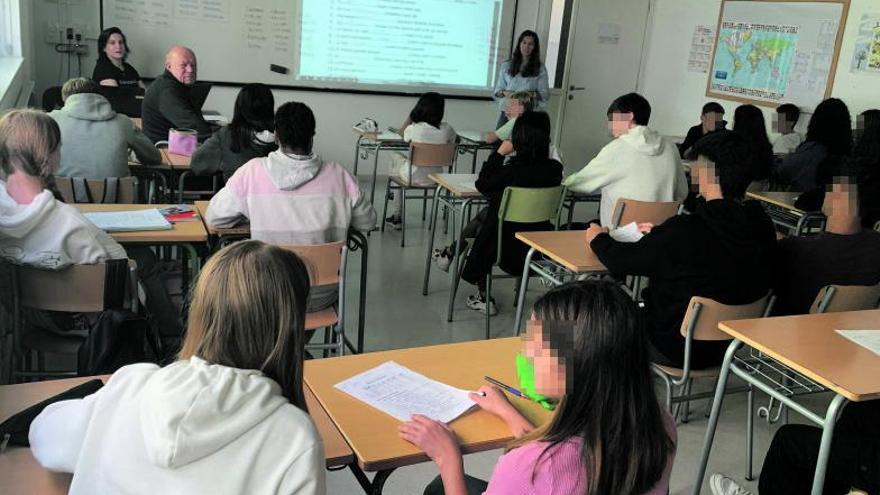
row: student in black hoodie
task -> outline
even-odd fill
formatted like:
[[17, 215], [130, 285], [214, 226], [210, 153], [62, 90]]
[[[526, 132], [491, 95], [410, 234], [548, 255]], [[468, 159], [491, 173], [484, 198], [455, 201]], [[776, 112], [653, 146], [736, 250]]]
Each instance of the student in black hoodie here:
[[[771, 263], [776, 242], [773, 224], [757, 202], [742, 200], [753, 173], [753, 159], [749, 143], [740, 135], [730, 131], [718, 131], [696, 142], [693, 151], [698, 160], [692, 168], [692, 180], [705, 200], [698, 205], [694, 214], [673, 217], [659, 226], [646, 225], [647, 234], [637, 243], [624, 243], [613, 240], [603, 228], [592, 224], [586, 234], [587, 242], [606, 267], [614, 273], [647, 276], [651, 286], [645, 290], [645, 313], [652, 343], [656, 351], [655, 362], [679, 367], [683, 364], [685, 340], [679, 330], [691, 296], [700, 296], [710, 298], [724, 304], [748, 304], [764, 296], [771, 288]], [[728, 342], [695, 341], [692, 346], [691, 365], [696, 369], [720, 365]]]
[[[505, 165], [505, 156], [494, 152], [483, 165], [476, 183], [476, 189], [489, 199], [489, 206], [477, 217], [483, 219], [477, 228], [472, 228], [476, 233], [475, 241], [465, 263], [462, 279], [478, 287], [478, 292], [468, 297], [467, 306], [473, 310], [495, 314], [496, 310], [494, 300], [487, 301], [485, 290], [485, 279], [497, 258], [497, 220], [504, 190], [507, 186], [537, 188], [551, 187], [561, 185], [563, 167], [561, 163], [548, 157], [550, 144], [550, 120], [546, 113], [527, 111], [517, 119], [512, 132], [512, 142], [515, 153]], [[508, 222], [503, 226], [501, 269], [510, 274], [520, 274], [528, 248], [514, 237], [516, 232], [524, 231], [551, 230], [553, 226], [548, 222], [531, 223], [527, 224]]]

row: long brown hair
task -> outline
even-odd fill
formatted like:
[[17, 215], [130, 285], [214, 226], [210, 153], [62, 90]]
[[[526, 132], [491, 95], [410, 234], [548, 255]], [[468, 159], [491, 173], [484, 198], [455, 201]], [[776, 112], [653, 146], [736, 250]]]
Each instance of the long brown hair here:
[[609, 495], [646, 493], [659, 481], [675, 448], [664, 426], [663, 414], [655, 394], [649, 366], [648, 343], [633, 302], [616, 284], [602, 281], [586, 281], [567, 284], [549, 291], [534, 306], [535, 318], [542, 322], [571, 322], [574, 335], [543, 331], [541, 338], [548, 345], [566, 355], [567, 392], [558, 405], [552, 419], [546, 424], [514, 442], [509, 449], [534, 441], [548, 442], [536, 465], [558, 445], [576, 437], [584, 440], [581, 456], [589, 478], [587, 495]]
[[31, 109], [13, 109], [0, 117], [0, 169], [3, 179], [17, 170], [30, 176], [39, 178], [44, 188], [49, 190], [59, 197], [54, 179], [55, 170], [51, 165], [51, 155], [60, 148], [61, 140], [60, 128], [54, 119], [44, 112]]
[[186, 335], [178, 359], [186, 359], [196, 356], [214, 364], [244, 369], [256, 369], [279, 384], [285, 397], [302, 410], [307, 410], [303, 390], [304, 320], [309, 288], [309, 275], [306, 267], [297, 255], [291, 251], [257, 241], [243, 241], [228, 246], [217, 253], [205, 264], [191, 293], [191, 304]]

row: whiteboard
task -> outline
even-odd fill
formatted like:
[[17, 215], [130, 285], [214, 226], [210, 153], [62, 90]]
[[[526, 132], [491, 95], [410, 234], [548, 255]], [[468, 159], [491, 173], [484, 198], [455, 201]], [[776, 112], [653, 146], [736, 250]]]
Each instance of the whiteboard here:
[[[131, 50], [128, 60], [144, 77], [156, 77], [164, 71], [164, 53], [174, 45], [191, 47], [198, 58], [198, 80], [203, 81], [236, 84], [258, 82], [281, 87], [333, 89], [416, 94], [429, 89], [452, 95], [489, 97], [501, 62], [507, 58], [512, 37], [516, 0], [322, 0], [102, 0], [102, 27], [117, 26], [124, 32]], [[333, 54], [314, 56], [315, 50], [327, 50], [331, 42], [324, 38], [317, 42], [312, 41], [315, 30], [349, 36], [350, 52], [360, 52], [365, 65], [388, 58], [381, 46], [369, 45], [367, 29], [387, 30], [390, 22], [382, 21], [404, 15], [414, 20], [408, 32], [400, 32], [401, 43], [389, 42], [388, 50], [399, 49], [403, 54], [423, 52], [420, 56], [397, 56], [396, 61], [405, 66], [396, 75], [390, 70], [388, 80], [375, 78], [386, 71], [373, 71], [373, 78], [337, 77], [312, 77], [308, 72], [314, 61], [332, 60]], [[448, 73], [459, 68], [447, 58], [441, 62], [443, 50], [457, 50], [473, 64], [485, 64], [483, 80], [471, 70], [467, 82], [451, 81], [447, 84], [430, 74]], [[425, 40], [432, 26], [420, 29], [418, 22], [437, 17], [438, 10], [445, 13], [444, 26], [460, 36], [434, 35], [449, 40], [448, 48], [439, 47], [440, 55], [427, 51], [439, 45]], [[484, 32], [465, 39], [462, 35], [474, 16], [461, 13], [490, 12], [494, 23], [480, 47], [473, 40]], [[316, 21], [311, 13], [328, 11], [337, 8], [337, 25]], [[426, 67], [420, 75], [413, 75], [413, 68], [420, 65]], [[355, 46], [358, 39], [364, 40], [361, 46]]]
[[715, 48], [707, 83], [707, 96], [772, 107], [786, 102], [806, 108], [812, 108], [831, 94], [849, 1], [837, 0], [823, 2], [734, 0], [725, 0], [722, 4], [716, 31]]

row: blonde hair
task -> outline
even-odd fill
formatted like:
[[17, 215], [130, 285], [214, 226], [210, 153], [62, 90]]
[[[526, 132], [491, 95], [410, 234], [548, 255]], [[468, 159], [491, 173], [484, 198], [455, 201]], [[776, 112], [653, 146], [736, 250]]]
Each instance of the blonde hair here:
[[61, 93], [62, 101], [66, 102], [67, 98], [75, 94], [86, 93], [98, 93], [98, 84], [90, 79], [82, 77], [73, 78], [65, 82], [62, 88]]
[[535, 102], [536, 101], [533, 93], [524, 91], [522, 92], [517, 92], [511, 95], [509, 98], [518, 102], [523, 105], [525, 111], [530, 111], [534, 110]]
[[302, 410], [307, 410], [302, 388], [303, 370], [305, 308], [309, 290], [309, 277], [306, 267], [297, 255], [291, 251], [257, 241], [243, 241], [228, 246], [212, 256], [202, 270], [192, 291], [188, 324], [179, 359], [186, 359], [196, 356], [211, 363], [243, 369], [256, 369], [279, 384], [285, 397]]
[[16, 170], [27, 175], [40, 178], [44, 188], [56, 193], [56, 189], [53, 175], [55, 172], [51, 158], [53, 153], [60, 148], [61, 140], [60, 129], [54, 119], [44, 112], [31, 109], [13, 109], [0, 117], [0, 171], [4, 180]]

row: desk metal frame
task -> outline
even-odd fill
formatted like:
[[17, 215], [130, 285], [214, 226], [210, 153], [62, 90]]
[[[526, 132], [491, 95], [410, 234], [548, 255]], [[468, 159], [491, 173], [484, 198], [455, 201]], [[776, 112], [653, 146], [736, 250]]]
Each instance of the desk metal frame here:
[[[359, 161], [361, 158], [367, 159], [371, 153], [373, 156], [373, 167], [371, 176], [370, 195], [370, 203], [374, 205], [374, 200], [377, 176], [378, 164], [378, 159], [380, 151], [409, 151], [409, 144], [402, 140], [373, 140], [370, 136], [359, 134], [355, 144], [355, 154], [353, 168], [353, 175], [357, 177]], [[384, 221], [384, 219], [379, 219], [379, 221]]]

